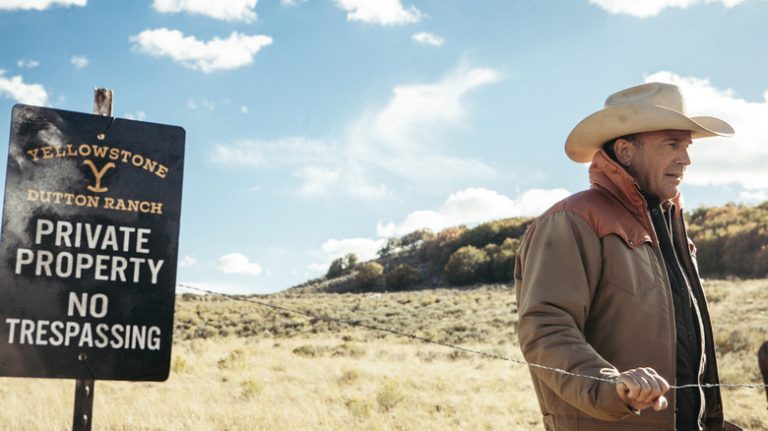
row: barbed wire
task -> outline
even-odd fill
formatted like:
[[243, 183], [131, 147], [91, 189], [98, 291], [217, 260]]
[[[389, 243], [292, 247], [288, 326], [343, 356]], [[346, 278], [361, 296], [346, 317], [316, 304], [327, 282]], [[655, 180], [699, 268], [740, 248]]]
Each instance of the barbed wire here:
[[[367, 329], [374, 331], [387, 333], [401, 337], [419, 341], [424, 343], [437, 345], [451, 349], [492, 359], [510, 362], [557, 373], [563, 375], [607, 383], [616, 384], [617, 380], [613, 378], [600, 377], [571, 372], [566, 370], [534, 363], [506, 356], [469, 348], [459, 345], [412, 334], [392, 329], [364, 323], [359, 321], [315, 314], [262, 301], [253, 298], [240, 295], [229, 294], [178, 283], [177, 286], [195, 291], [223, 297], [242, 302], [252, 303], [276, 310], [287, 312], [318, 320]], [[766, 388], [768, 385], [756, 383], [737, 383], [733, 384], [723, 383], [703, 383], [699, 384], [670, 385], [670, 389], [709, 388], [719, 387], [724, 388]]]

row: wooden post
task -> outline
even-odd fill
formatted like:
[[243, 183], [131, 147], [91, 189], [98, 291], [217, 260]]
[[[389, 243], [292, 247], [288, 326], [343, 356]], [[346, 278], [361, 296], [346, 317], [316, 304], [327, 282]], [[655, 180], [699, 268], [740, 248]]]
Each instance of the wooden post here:
[[[77, 379], [76, 382], [73, 421], [73, 431], [91, 431], [93, 420], [93, 404], [95, 388], [95, 380], [92, 379], [82, 380]], [[112, 116], [112, 105], [113, 95], [112, 90], [97, 87], [94, 91], [94, 104], [93, 111], [95, 115]], [[81, 361], [87, 361], [87, 354], [81, 353], [78, 359]], [[96, 137], [100, 140], [104, 139], [103, 134]]]
[[94, 106], [93, 110], [96, 115], [108, 116], [112, 116], [112, 105], [113, 95], [112, 90], [104, 88], [95, 88], [94, 91]]
[[[763, 343], [758, 352], [758, 362], [759, 366], [763, 379], [764, 384], [768, 385], [768, 341]], [[766, 395], [768, 398], [768, 387], [766, 387]]]

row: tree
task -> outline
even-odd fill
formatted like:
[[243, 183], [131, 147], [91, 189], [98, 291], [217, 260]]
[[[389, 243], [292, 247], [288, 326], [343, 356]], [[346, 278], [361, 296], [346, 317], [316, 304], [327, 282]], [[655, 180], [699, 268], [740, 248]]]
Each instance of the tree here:
[[338, 258], [332, 261], [331, 265], [330, 265], [325, 278], [333, 278], [341, 276], [345, 272], [350, 269], [354, 268], [357, 264], [358, 260], [357, 256], [353, 253], [349, 253], [343, 257]]
[[343, 274], [344, 270], [344, 258], [340, 257], [332, 261], [326, 274], [326, 278], [334, 278], [338, 277]]
[[372, 288], [376, 283], [378, 279], [382, 274], [384, 269], [382, 265], [376, 262], [367, 262], [358, 266], [357, 271], [356, 280], [358, 288], [366, 290]]
[[455, 285], [465, 285], [480, 281], [484, 279], [485, 272], [489, 270], [489, 264], [490, 260], [485, 251], [472, 246], [464, 246], [452, 254], [444, 268], [446, 278], [449, 283]]
[[377, 251], [378, 256], [382, 258], [388, 256], [396, 251], [400, 246], [400, 239], [395, 237], [388, 239], [384, 246]]
[[407, 264], [401, 264], [396, 267], [388, 274], [386, 276], [386, 289], [393, 291], [405, 290], [417, 283], [420, 279], [419, 271]]
[[345, 256], [345, 269], [351, 269], [355, 267], [357, 265], [358, 261], [358, 257], [354, 253], [350, 253]]

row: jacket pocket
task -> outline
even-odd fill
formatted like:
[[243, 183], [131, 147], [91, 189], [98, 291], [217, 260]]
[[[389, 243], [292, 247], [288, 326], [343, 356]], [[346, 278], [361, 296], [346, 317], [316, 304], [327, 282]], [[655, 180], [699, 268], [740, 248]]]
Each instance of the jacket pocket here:
[[644, 244], [635, 248], [630, 248], [616, 237], [616, 241], [606, 241], [604, 245], [603, 266], [603, 279], [604, 283], [634, 296], [638, 296], [660, 286], [662, 278], [661, 273], [653, 248], [650, 244]]

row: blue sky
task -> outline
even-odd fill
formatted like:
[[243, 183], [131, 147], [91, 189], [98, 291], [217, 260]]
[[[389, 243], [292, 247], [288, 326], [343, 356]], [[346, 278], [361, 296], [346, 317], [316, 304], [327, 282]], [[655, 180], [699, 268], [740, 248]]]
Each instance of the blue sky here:
[[[768, 200], [768, 62], [765, 50], [768, 3], [764, 0], [575, 0], [571, 1], [321, 0], [156, 0], [117, 2], [90, 0], [0, 0], [0, 129], [8, 133], [12, 106], [18, 102], [91, 113], [94, 86], [114, 89], [116, 116], [182, 126], [187, 132], [178, 282], [227, 292], [264, 293], [277, 291], [324, 274], [331, 260], [350, 251], [369, 259], [386, 238], [426, 226], [435, 229], [511, 216], [535, 215], [557, 200], [588, 186], [586, 166], [569, 161], [563, 151], [564, 139], [579, 120], [601, 108], [605, 97], [616, 90], [651, 80], [677, 83], [686, 95], [689, 114], [719, 116], [736, 127], [735, 139], [707, 138], [691, 148], [692, 163], [683, 187], [688, 209], [731, 202], [755, 203]], [[6, 158], [7, 145], [1, 145], [0, 157]]]

